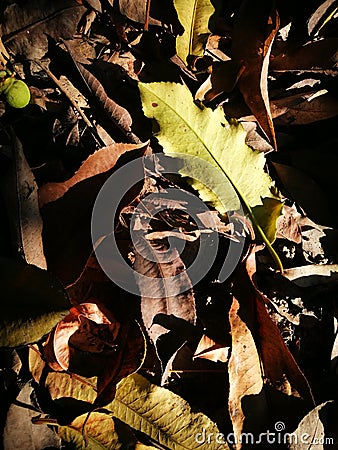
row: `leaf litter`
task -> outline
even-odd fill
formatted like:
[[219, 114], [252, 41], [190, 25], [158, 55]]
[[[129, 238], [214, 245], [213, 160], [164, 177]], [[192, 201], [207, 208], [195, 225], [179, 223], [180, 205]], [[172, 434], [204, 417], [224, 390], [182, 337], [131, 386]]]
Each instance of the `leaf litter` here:
[[[17, 419], [25, 422], [23, 445], [43, 449], [46, 441], [78, 448], [137, 449], [251, 448], [241, 438], [245, 432], [260, 440], [260, 448], [269, 448], [269, 440], [260, 438], [271, 430], [279, 434], [281, 449], [304, 448], [291, 439], [305, 433], [311, 437], [308, 448], [321, 439], [324, 446], [336, 443], [337, 406], [337, 232], [336, 135], [337, 15], [334, 1], [297, 5], [266, 2], [170, 1], [140, 0], [113, 2], [89, 1], [47, 2], [36, 0], [30, 3], [6, 2], [1, 6], [0, 48], [2, 69], [12, 71], [31, 88], [31, 104], [19, 111], [1, 99], [1, 206], [4, 212], [0, 230], [1, 281], [3, 305], [0, 346], [3, 408], [4, 448], [10, 450], [18, 439], [13, 425]], [[123, 260], [110, 255], [109, 264], [121, 278], [126, 265], [150, 281], [138, 281], [138, 293], [127, 293], [106, 275], [97, 261], [91, 239], [91, 216], [96, 197], [107, 179], [130, 161], [153, 155], [154, 169], [143, 164], [143, 177], [124, 196], [109, 234], [100, 237], [108, 249], [115, 238]], [[217, 236], [218, 244], [214, 262], [200, 281], [194, 285], [187, 271], [203, 242], [212, 247]], [[229, 248], [243, 244], [230, 279], [218, 279]], [[175, 177], [166, 176], [156, 164], [156, 154], [163, 153], [181, 162]], [[164, 196], [171, 189], [201, 197], [208, 210]], [[149, 210], [137, 208], [150, 194], [161, 194]], [[235, 191], [244, 205], [239, 214]], [[27, 407], [27, 415], [14, 404]]]

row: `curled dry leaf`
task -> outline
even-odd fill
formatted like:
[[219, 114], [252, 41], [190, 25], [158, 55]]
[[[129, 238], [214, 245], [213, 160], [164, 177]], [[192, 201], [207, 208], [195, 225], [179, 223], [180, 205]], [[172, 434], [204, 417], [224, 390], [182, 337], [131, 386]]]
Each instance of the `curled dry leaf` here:
[[[109, 358], [110, 354], [116, 351], [117, 347], [116, 340], [121, 325], [117, 322], [110, 322], [96, 304], [90, 303], [84, 303], [75, 307], [71, 308], [70, 313], [57, 325], [46, 346], [49, 351], [45, 352], [49, 363], [50, 347], [51, 345], [56, 361], [51, 361], [51, 364], [54, 369], [67, 370], [86, 376], [94, 376], [101, 372], [105, 363], [105, 358]], [[85, 357], [89, 365], [83, 364]]]
[[257, 119], [257, 120], [272, 145], [276, 150], [276, 139], [270, 110], [267, 81], [270, 53], [273, 42], [279, 27], [279, 19], [278, 14], [274, 6], [274, 2], [262, 0], [254, 3], [249, 0], [246, 0], [241, 3], [240, 9], [236, 17], [233, 33], [232, 47], [233, 51], [233, 57], [235, 61], [242, 62], [244, 69], [238, 81], [238, 86], [248, 106]]
[[229, 358], [230, 347], [226, 347], [216, 342], [212, 339], [205, 335], [203, 335], [200, 341], [196, 350], [193, 359], [198, 358], [207, 359], [216, 362], [218, 361], [223, 362], [227, 362]]
[[44, 355], [51, 368], [58, 371], [65, 370], [86, 377], [98, 376], [97, 387], [98, 394], [95, 404], [99, 405], [106, 404], [114, 398], [116, 385], [118, 381], [138, 369], [142, 362], [145, 349], [143, 336], [136, 322], [124, 325], [115, 320], [110, 312], [106, 315], [99, 306], [93, 303], [84, 303], [72, 308], [69, 315], [57, 325], [44, 346]]

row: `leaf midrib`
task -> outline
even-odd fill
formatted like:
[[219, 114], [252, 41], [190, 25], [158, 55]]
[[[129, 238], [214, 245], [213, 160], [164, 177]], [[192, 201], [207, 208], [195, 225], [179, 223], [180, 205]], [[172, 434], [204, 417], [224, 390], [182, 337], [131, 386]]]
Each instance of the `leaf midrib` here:
[[[155, 426], [153, 421], [151, 421], [143, 415], [131, 407], [130, 404], [127, 404], [120, 400], [115, 397], [114, 401], [112, 402], [116, 402], [118, 403], [123, 407], [130, 410], [131, 411], [138, 417], [142, 420], [146, 422], [150, 425], [151, 429], [155, 429], [155, 430], [160, 432], [160, 436], [161, 436], [165, 435], [169, 437], [174, 444], [179, 446], [181, 449], [186, 450], [191, 450], [191, 448], [183, 446], [183, 445], [176, 440], [172, 438], [172, 434], [167, 434], [158, 427]], [[128, 425], [132, 426], [134, 425], [130, 424]], [[114, 416], [114, 412], [112, 411], [112, 412]], [[161, 443], [159, 440], [157, 442]], [[138, 428], [133, 427], [136, 429]]]

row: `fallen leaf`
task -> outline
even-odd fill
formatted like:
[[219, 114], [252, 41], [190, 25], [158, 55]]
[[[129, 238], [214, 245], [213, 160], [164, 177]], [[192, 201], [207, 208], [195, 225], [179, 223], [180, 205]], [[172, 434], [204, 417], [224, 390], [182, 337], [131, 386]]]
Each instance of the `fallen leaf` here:
[[[71, 49], [67, 47], [67, 43], [65, 40], [65, 44], [81, 76], [85, 82], [91, 94], [96, 101], [96, 105], [102, 110], [108, 120], [114, 124], [123, 134], [130, 143], [139, 144], [141, 143], [140, 139], [131, 131], [132, 119], [130, 114], [127, 109], [125, 109], [108, 96], [103, 86], [97, 78], [82, 64], [76, 60], [72, 53]], [[105, 120], [102, 126], [106, 129], [104, 125], [106, 122]]]
[[73, 36], [81, 17], [87, 9], [74, 0], [57, 0], [52, 3], [47, 0], [33, 0], [28, 4], [23, 5], [18, 3], [14, 3], [8, 6], [4, 12], [4, 19], [2, 22], [2, 37], [4, 45], [15, 55], [23, 55], [29, 59], [41, 59], [47, 51], [48, 47], [48, 40], [47, 36], [57, 39], [63, 38], [66, 39]]
[[263, 0], [253, 4], [250, 0], [246, 0], [241, 3], [240, 8], [235, 18], [232, 40], [233, 59], [243, 64], [244, 68], [237, 83], [247, 105], [255, 116], [262, 129], [273, 147], [277, 149], [275, 134], [270, 109], [267, 80], [271, 48], [275, 37], [279, 27], [279, 17], [272, 1], [267, 2]]
[[327, 70], [334, 69], [337, 63], [337, 38], [326, 38], [326, 39], [310, 42], [295, 49], [293, 48], [288, 49], [280, 54], [275, 56], [271, 61], [270, 66], [270, 70], [275, 72], [294, 71], [294, 70], [301, 71], [313, 71], [314, 73]]
[[[202, 413], [193, 413], [188, 403], [177, 395], [168, 390], [153, 384], [138, 374], [134, 374], [123, 381], [118, 387], [116, 397], [108, 407], [113, 415], [139, 431], [144, 432], [155, 442], [172, 450], [197, 449], [205, 448], [206, 444], [210, 450], [224, 450], [229, 448], [225, 441], [225, 436], [220, 433], [216, 425]], [[213, 433], [214, 439], [207, 443], [207, 433]]]
[[[255, 272], [255, 255], [253, 251], [237, 270], [233, 283], [233, 302], [229, 315], [232, 338], [232, 348], [229, 363], [229, 380], [230, 384], [229, 403], [229, 410], [235, 434], [239, 443], [242, 431], [253, 431], [257, 433], [265, 427], [269, 419], [284, 420], [285, 408], [293, 407], [293, 416], [289, 411], [287, 417], [289, 425], [294, 423], [302, 412], [313, 404], [313, 399], [308, 383], [285, 344], [277, 327], [270, 317], [264, 304], [269, 301], [254, 285], [252, 279]], [[260, 411], [260, 419], [247, 416], [245, 411], [253, 407]], [[276, 396], [276, 392], [281, 393], [280, 397]]]
[[208, 22], [215, 10], [214, 6], [210, 0], [175, 0], [174, 3], [179, 19], [184, 28], [184, 33], [176, 38], [177, 55], [185, 62], [189, 56], [202, 56], [204, 51], [204, 46], [210, 33]]
[[64, 318], [56, 327], [45, 347], [44, 356], [53, 369], [64, 370], [86, 377], [97, 376], [97, 397], [94, 404], [98, 406], [106, 404], [114, 398], [116, 384], [123, 378], [139, 368], [143, 360], [145, 349], [143, 335], [138, 325], [134, 321], [130, 324], [121, 324], [115, 320], [111, 314], [109, 319], [96, 304], [87, 303], [71, 308], [69, 315]]
[[[71, 424], [64, 426], [58, 426], [58, 433], [63, 442], [70, 443], [75, 450], [81, 450], [85, 447], [94, 450], [118, 450], [122, 448], [122, 444], [116, 431], [115, 428], [113, 417], [109, 414], [94, 411], [88, 416], [87, 414], [77, 417]], [[87, 445], [84, 440], [85, 435], [87, 442]], [[36, 426], [37, 429], [40, 426]]]
[[[213, 436], [218, 436], [218, 442], [212, 439], [208, 446], [211, 450], [228, 450], [229, 446], [225, 442], [225, 437], [208, 417], [201, 413], [192, 412], [188, 403], [180, 397], [167, 389], [157, 386], [138, 374], [132, 374], [118, 384], [114, 400], [104, 407], [115, 417], [133, 428], [146, 434], [156, 443], [172, 450], [192, 450], [204, 448], [207, 441], [208, 433], [214, 433]], [[82, 401], [93, 401], [96, 395], [95, 386], [91, 380], [72, 377], [66, 373], [53, 372], [48, 374], [45, 383], [52, 400], [69, 396]], [[41, 381], [41, 374], [44, 363], [39, 355], [31, 349], [30, 358], [30, 368], [37, 382]]]
[[295, 243], [300, 244], [302, 241], [301, 232], [299, 224], [299, 220], [301, 217], [294, 204], [292, 207], [284, 205], [283, 210], [283, 215], [277, 219], [277, 232], [276, 234], [278, 238], [287, 239]]
[[[34, 391], [29, 382], [24, 385], [16, 399], [21, 405], [15, 404], [11, 405], [7, 413], [6, 422], [3, 433], [3, 442], [4, 448], [9, 450], [14, 449], [28, 449], [43, 450], [46, 448], [61, 449], [61, 440], [53, 430], [46, 425], [35, 426], [32, 422], [32, 418], [37, 416], [38, 411], [35, 411], [31, 401], [31, 396], [34, 395]], [[22, 403], [32, 407], [32, 409], [22, 407]]]
[[14, 237], [13, 248], [18, 251], [27, 262], [43, 269], [47, 268], [43, 247], [42, 238], [42, 221], [39, 209], [37, 187], [34, 176], [26, 160], [21, 143], [17, 136], [12, 131], [12, 149], [11, 153], [12, 159], [11, 164], [1, 181], [1, 190], [7, 205], [11, 229]]
[[[221, 213], [239, 208], [239, 198], [243, 203], [259, 233], [277, 262], [278, 258], [271, 246], [265, 233], [267, 228], [273, 227], [270, 221], [270, 217], [261, 216], [260, 221], [256, 218], [255, 207], [262, 204], [262, 199], [267, 197], [279, 199], [272, 194], [273, 182], [264, 171], [265, 158], [263, 154], [252, 150], [245, 143], [245, 132], [240, 124], [227, 122], [220, 108], [213, 111], [193, 104], [190, 92], [185, 86], [171, 83], [153, 83], [147, 84], [139, 83], [139, 87], [144, 111], [147, 117], [156, 119], [160, 129], [156, 134], [166, 154], [172, 157], [177, 156], [182, 162], [183, 167], [179, 170], [182, 176], [193, 178], [192, 184], [199, 192], [201, 198], [214, 204]], [[205, 162], [213, 166], [206, 170]], [[185, 153], [191, 157], [184, 158]]]
[[[143, 322], [150, 337], [154, 343], [163, 366], [163, 372], [169, 359], [181, 346], [187, 337], [183, 334], [177, 335], [174, 343], [168, 332], [168, 322], [186, 322], [195, 325], [196, 318], [195, 301], [191, 282], [185, 270], [185, 266], [178, 251], [170, 246], [166, 240], [155, 242], [140, 240], [136, 243], [134, 270], [144, 276], [138, 281], [141, 297], [141, 306]], [[165, 346], [170, 344], [171, 353], [168, 357], [163, 355], [159, 347]]]
[[94, 176], [108, 171], [114, 167], [119, 157], [125, 152], [140, 149], [146, 149], [147, 144], [116, 144], [116, 143], [98, 150], [87, 158], [82, 164], [74, 176], [64, 182], [54, 183], [48, 183], [42, 186], [39, 190], [39, 204], [41, 208], [46, 204], [55, 201], [61, 197], [71, 188], [77, 184]]
[[52, 327], [68, 313], [69, 303], [65, 292], [59, 282], [51, 275], [46, 271], [18, 260], [4, 258], [0, 258], [0, 283], [2, 287], [2, 294], [4, 301], [1, 318], [0, 341], [0, 347], [14, 347], [31, 343], [39, 340], [50, 331]]
[[212, 339], [205, 335], [203, 335], [200, 341], [194, 354], [193, 358], [200, 358], [210, 360], [216, 362], [218, 361], [223, 362], [227, 362], [229, 358], [230, 347], [225, 347], [222, 345], [217, 343]]
[[329, 119], [338, 115], [338, 102], [335, 96], [324, 89], [313, 93], [303, 94], [296, 94], [292, 96], [280, 99], [272, 100], [271, 108], [274, 108], [276, 116], [276, 110], [281, 112], [275, 120], [276, 125], [303, 125], [323, 120]]
[[[91, 161], [101, 163], [93, 171], [99, 171], [96, 175], [92, 176], [77, 183], [62, 196], [55, 201], [46, 204], [40, 209], [44, 224], [43, 235], [44, 248], [49, 270], [56, 274], [65, 286], [71, 285], [79, 278], [92, 251], [91, 227], [92, 211], [98, 194], [103, 185], [116, 169], [113, 157], [110, 161], [114, 165], [108, 171], [104, 159], [92, 157]], [[135, 184], [125, 195], [116, 214], [117, 220], [120, 210], [126, 205], [133, 201], [142, 189], [143, 182]], [[145, 148], [136, 146], [137, 149], [121, 156], [133, 159], [144, 155]], [[139, 166], [135, 169], [138, 173], [129, 175], [138, 179], [139, 171], [144, 169]], [[92, 170], [86, 164], [86, 172]], [[85, 197], [87, 202], [82, 202]], [[102, 168], [104, 172], [100, 173]]]
[[334, 440], [331, 436], [330, 440], [325, 441], [326, 434], [325, 429], [329, 420], [327, 416], [328, 414], [331, 401], [324, 402], [312, 410], [302, 419], [297, 428], [289, 437], [288, 442], [288, 450], [309, 450], [313, 448], [317, 450], [324, 450], [326, 445], [333, 444]]

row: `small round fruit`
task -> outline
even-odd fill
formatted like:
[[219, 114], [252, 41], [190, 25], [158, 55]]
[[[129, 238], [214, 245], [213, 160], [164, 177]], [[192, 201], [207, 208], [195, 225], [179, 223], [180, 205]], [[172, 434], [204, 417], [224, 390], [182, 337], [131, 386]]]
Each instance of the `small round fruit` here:
[[4, 83], [3, 92], [6, 98], [7, 103], [11, 106], [15, 108], [21, 108], [26, 107], [30, 100], [30, 92], [28, 86], [21, 80], [17, 80], [13, 78], [7, 78]]

